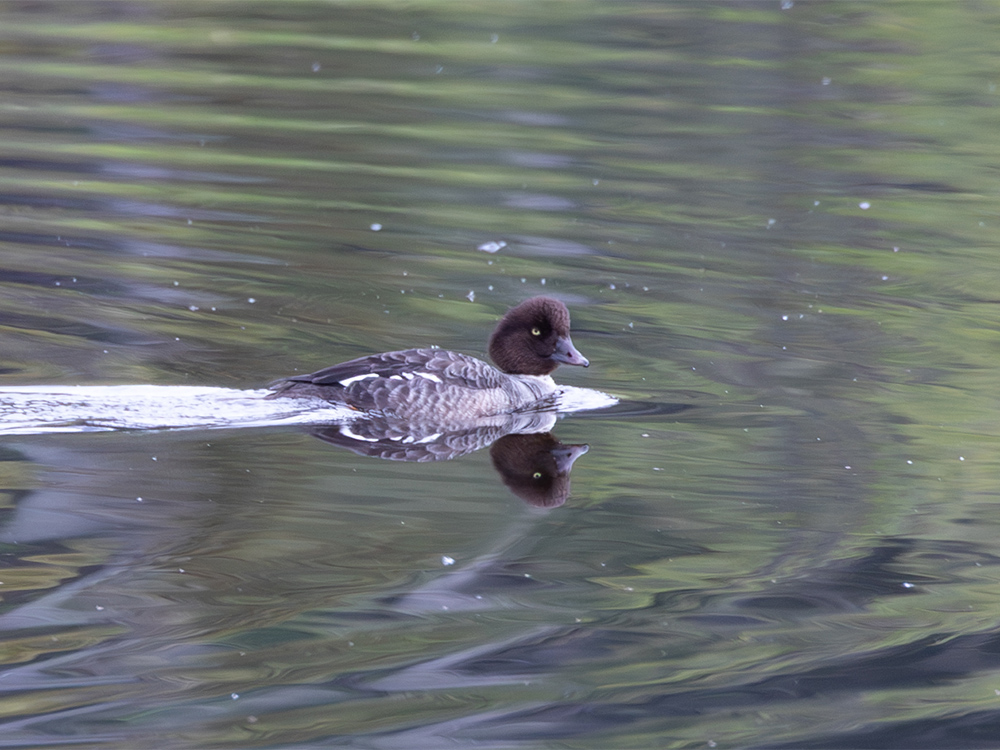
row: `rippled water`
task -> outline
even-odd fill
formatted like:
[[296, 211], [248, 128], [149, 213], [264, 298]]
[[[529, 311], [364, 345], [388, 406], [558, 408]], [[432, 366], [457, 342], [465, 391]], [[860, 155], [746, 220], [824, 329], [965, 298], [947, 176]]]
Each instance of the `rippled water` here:
[[553, 427], [554, 442], [580, 447], [565, 504], [544, 511], [524, 501], [490, 449], [430, 464], [378, 460], [342, 450], [293, 426], [4, 436], [0, 445], [0, 747], [213, 748], [667, 747], [993, 748], [1000, 723], [998, 338], [997, 173], [999, 10], [995, 3], [745, 1], [520, 3], [65, 1], [0, 6], [0, 389], [143, 385], [252, 390], [280, 377], [378, 351], [433, 344], [482, 356], [488, 332], [507, 307], [540, 292], [566, 301], [588, 369], [562, 368], [559, 382], [615, 394], [617, 407], [568, 415]]

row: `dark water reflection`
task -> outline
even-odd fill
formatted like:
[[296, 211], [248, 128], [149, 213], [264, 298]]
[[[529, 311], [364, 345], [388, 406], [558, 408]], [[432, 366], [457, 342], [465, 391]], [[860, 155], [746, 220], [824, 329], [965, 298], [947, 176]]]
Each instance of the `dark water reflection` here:
[[519, 300], [545, 292], [571, 306], [575, 342], [593, 363], [587, 372], [560, 373], [560, 381], [616, 394], [619, 408], [564, 419], [554, 432], [565, 445], [589, 444], [564, 505], [545, 512], [519, 501], [497, 480], [487, 451], [433, 464], [372, 461], [287, 429], [6, 437], [0, 449], [0, 643], [0, 746], [185, 747], [992, 747], [997, 726], [998, 436], [996, 262], [997, 8], [987, 3], [738, 2], [413, 4], [101, 2], [6, 3], [0, 11], [0, 385], [165, 383], [248, 388], [372, 352], [435, 344], [481, 356], [497, 315]]

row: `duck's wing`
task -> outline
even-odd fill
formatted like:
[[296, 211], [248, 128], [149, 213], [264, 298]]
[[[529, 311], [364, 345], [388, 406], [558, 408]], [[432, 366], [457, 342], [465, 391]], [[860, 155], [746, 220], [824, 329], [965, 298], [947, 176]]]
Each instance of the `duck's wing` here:
[[450, 384], [466, 388], [498, 388], [501, 380], [500, 373], [484, 362], [460, 353], [438, 349], [411, 349], [372, 355], [344, 362], [312, 373], [287, 377], [277, 381], [275, 385], [288, 382], [295, 383], [308, 383], [313, 385], [349, 387], [355, 383], [380, 378], [398, 381], [408, 381], [420, 378], [434, 382], [448, 381]]
[[361, 411], [378, 411], [389, 410], [401, 416], [412, 412], [417, 414], [429, 404], [448, 404], [448, 398], [468, 404], [468, 396], [478, 391], [502, 389], [504, 375], [486, 363], [465, 355], [445, 350], [429, 349], [413, 349], [368, 356], [333, 366], [313, 373], [288, 377], [269, 385], [275, 392], [267, 397], [313, 397], [344, 404]]

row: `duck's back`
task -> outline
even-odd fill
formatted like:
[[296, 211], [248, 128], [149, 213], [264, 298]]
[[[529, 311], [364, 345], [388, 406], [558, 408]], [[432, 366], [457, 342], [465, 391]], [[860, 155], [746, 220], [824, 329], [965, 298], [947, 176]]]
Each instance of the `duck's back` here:
[[481, 360], [456, 352], [438, 349], [411, 349], [373, 355], [345, 362], [310, 374], [285, 378], [271, 385], [277, 391], [269, 397], [315, 397], [349, 406], [362, 411], [421, 421], [435, 419], [451, 423], [509, 412], [525, 406], [552, 391], [551, 379], [507, 375]]

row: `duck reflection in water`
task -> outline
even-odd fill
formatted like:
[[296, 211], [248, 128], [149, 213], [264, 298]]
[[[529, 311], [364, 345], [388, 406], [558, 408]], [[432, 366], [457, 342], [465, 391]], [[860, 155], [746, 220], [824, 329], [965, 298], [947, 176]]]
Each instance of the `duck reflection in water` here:
[[358, 419], [348, 424], [332, 425], [310, 432], [317, 438], [360, 455], [398, 461], [425, 462], [453, 459], [489, 446], [491, 460], [503, 483], [516, 496], [534, 507], [553, 508], [564, 504], [570, 492], [570, 474], [574, 461], [590, 449], [586, 444], [565, 445], [549, 432], [557, 417], [554, 412], [542, 413], [510, 415], [503, 422], [460, 428], [441, 426], [415, 425], [384, 417]]

